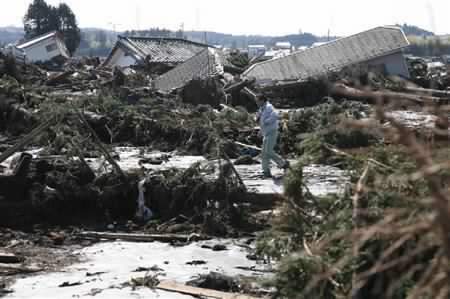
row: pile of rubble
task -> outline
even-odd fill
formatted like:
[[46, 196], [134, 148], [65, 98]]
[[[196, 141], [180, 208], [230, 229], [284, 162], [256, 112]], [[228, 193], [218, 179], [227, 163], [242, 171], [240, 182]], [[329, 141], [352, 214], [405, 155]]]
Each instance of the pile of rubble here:
[[[42, 148], [39, 156], [26, 165], [22, 162], [12, 168], [13, 174], [6, 178], [6, 182], [14, 181], [25, 188], [14, 188], [29, 195], [6, 192], [3, 197], [25, 199], [24, 210], [37, 211], [29, 214], [59, 221], [60, 209], [77, 211], [80, 217], [86, 209], [96, 219], [130, 218], [136, 206], [130, 198], [137, 197], [137, 177], [131, 180], [129, 188], [121, 189], [120, 171], [103, 178], [95, 174], [84, 162], [84, 158], [106, 156], [105, 151], [109, 151], [114, 164], [114, 151], [103, 146], [144, 146], [163, 152], [205, 156], [216, 160], [224, 154], [229, 158], [237, 158], [262, 144], [251, 111], [256, 108], [254, 100], [258, 94], [266, 94], [277, 107], [286, 109], [282, 118], [281, 140], [279, 148], [284, 155], [293, 157], [316, 150], [318, 140], [339, 148], [366, 147], [381, 140], [375, 133], [355, 133], [339, 126], [345, 120], [356, 120], [370, 117], [372, 110], [366, 103], [374, 102], [380, 97], [386, 100], [395, 97], [416, 105], [433, 102], [438, 104], [444, 103], [448, 92], [444, 90], [427, 90], [397, 76], [385, 76], [376, 71], [356, 72], [351, 68], [346, 68], [323, 77], [288, 83], [263, 84], [256, 80], [223, 71], [236, 71], [245, 64], [232, 66], [214, 52], [209, 51], [184, 62], [197, 64], [205, 59], [218, 59], [213, 66], [228, 65], [222, 72], [207, 72], [203, 78], [186, 71], [183, 63], [158, 77], [141, 67], [109, 70], [104, 68], [98, 59], [86, 58], [66, 61], [56, 68], [54, 62], [41, 64], [19, 63], [9, 56], [0, 55], [1, 125], [2, 151], [7, 150], [24, 139], [24, 134], [30, 132], [45, 120], [53, 120], [15, 151], [28, 147]], [[184, 184], [176, 173], [151, 176], [149, 191], [174, 204], [158, 209], [163, 218], [174, 217], [184, 208], [170, 210], [181, 200], [171, 191]], [[171, 76], [177, 80], [178, 88], [161, 90], [155, 87], [155, 82], [171, 83]], [[45, 157], [45, 155], [77, 157], [79, 161], [68, 162]], [[411, 64], [411, 74], [417, 78], [422, 75], [417, 64]], [[209, 197], [217, 193], [214, 188], [206, 190], [201, 198]], [[185, 184], [189, 187], [210, 184], [200, 181]], [[200, 209], [209, 209], [205, 202], [201, 199]], [[14, 217], [2, 219], [9, 225]], [[230, 61], [243, 61], [235, 55]], [[77, 203], [77, 207], [71, 207], [69, 202]], [[110, 189], [108, 195], [103, 194], [105, 189]], [[155, 190], [158, 185], [165, 188]], [[192, 193], [190, 189], [181, 193]], [[67, 190], [86, 190], [73, 192]], [[51, 218], [48, 213], [55, 213]], [[127, 196], [125, 190], [130, 190]]]

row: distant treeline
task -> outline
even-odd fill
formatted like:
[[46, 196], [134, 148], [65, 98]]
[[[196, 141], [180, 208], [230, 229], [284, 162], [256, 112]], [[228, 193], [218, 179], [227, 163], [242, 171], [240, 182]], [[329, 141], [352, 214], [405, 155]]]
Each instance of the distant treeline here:
[[403, 25], [397, 24], [394, 26], [401, 27], [405, 34], [405, 35], [410, 36], [430, 37], [435, 35], [434, 33], [413, 25], [411, 25], [404, 23]]
[[[283, 36], [278, 37], [253, 35], [248, 36], [242, 35], [235, 35], [212, 32], [186, 31], [173, 31], [162, 28], [153, 28], [146, 30], [133, 30], [122, 32], [114, 32], [110, 30], [105, 30], [93, 28], [82, 28], [80, 47], [75, 54], [79, 56], [97, 56], [104, 57], [108, 55], [115, 43], [118, 35], [131, 36], [156, 37], [169, 37], [184, 38], [213, 45], [220, 45], [230, 48], [241, 48], [245, 49], [248, 45], [255, 44], [262, 44], [269, 47], [275, 45], [275, 42], [288, 41], [294, 46], [309, 46], [316, 42], [322, 42], [335, 39], [337, 37], [321, 37], [308, 33], [302, 33]], [[405, 52], [418, 56], [431, 56], [450, 55], [450, 40], [436, 37], [433, 33], [411, 25], [405, 24], [401, 26], [409, 38], [411, 45]], [[0, 45], [14, 42], [23, 38], [23, 29], [15, 27], [0, 28]]]
[[435, 56], [450, 55], [450, 40], [433, 39], [431, 40], [420, 42], [411, 41], [411, 45], [407, 48], [405, 52], [412, 55], [417, 56]]

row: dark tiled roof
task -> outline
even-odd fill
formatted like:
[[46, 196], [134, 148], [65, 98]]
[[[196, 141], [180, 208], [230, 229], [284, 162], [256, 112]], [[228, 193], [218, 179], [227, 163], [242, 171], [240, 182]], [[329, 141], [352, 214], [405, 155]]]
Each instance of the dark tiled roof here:
[[194, 78], [204, 78], [216, 75], [223, 74], [224, 58], [220, 50], [212, 48], [205, 49], [195, 56], [166, 73], [157, 78], [154, 82], [154, 87], [160, 90], [169, 91], [172, 89], [181, 87]]
[[152, 38], [130, 37], [125, 37], [119, 36], [118, 41], [118, 46], [121, 46], [136, 55], [142, 59], [148, 57], [150, 62], [175, 63], [180, 63], [189, 59], [203, 50], [208, 46], [204, 44], [194, 42], [183, 39], [171, 38]]
[[258, 63], [250, 67], [244, 74], [244, 76], [253, 77], [260, 81], [288, 81], [305, 80], [312, 77], [323, 75], [331, 71], [337, 71], [347, 66], [363, 62], [382, 56], [394, 53], [409, 45], [408, 41], [402, 30], [396, 27], [379, 27], [351, 36], [343, 38], [312, 48], [289, 55], [281, 58]]

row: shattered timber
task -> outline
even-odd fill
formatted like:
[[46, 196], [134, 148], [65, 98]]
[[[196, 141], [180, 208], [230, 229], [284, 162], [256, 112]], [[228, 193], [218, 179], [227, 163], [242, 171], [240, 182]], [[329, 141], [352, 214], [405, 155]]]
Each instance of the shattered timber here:
[[[12, 53], [0, 53], [0, 298], [46, 298], [57, 293], [59, 298], [87, 297], [126, 298], [133, 294], [150, 298], [356, 298], [447, 298], [450, 294], [448, 267], [450, 262], [449, 223], [449, 126], [450, 66], [430, 67], [423, 58], [405, 58], [402, 51], [410, 44], [402, 31], [394, 27], [380, 27], [275, 59], [250, 58], [241, 53], [228, 53], [213, 46], [174, 38], [119, 37], [108, 58], [70, 58], [61, 44], [61, 53], [47, 61], [33, 62]], [[257, 98], [267, 97], [281, 115], [277, 151], [292, 165], [286, 171], [273, 166], [272, 178], [264, 178], [261, 167], [262, 140], [256, 120]], [[18, 46], [23, 50], [59, 35], [52, 33]]]

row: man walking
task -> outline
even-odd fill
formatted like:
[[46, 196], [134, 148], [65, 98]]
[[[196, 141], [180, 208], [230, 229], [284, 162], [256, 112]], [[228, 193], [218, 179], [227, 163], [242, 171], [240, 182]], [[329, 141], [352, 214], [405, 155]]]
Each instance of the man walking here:
[[262, 168], [264, 177], [272, 177], [270, 169], [270, 162], [273, 160], [280, 168], [287, 169], [289, 166], [289, 162], [284, 160], [278, 155], [275, 153], [274, 148], [277, 142], [279, 121], [279, 117], [278, 113], [271, 104], [265, 96], [261, 96], [256, 98], [256, 102], [259, 108], [257, 115], [257, 120], [259, 121], [261, 133], [263, 137], [262, 160]]

